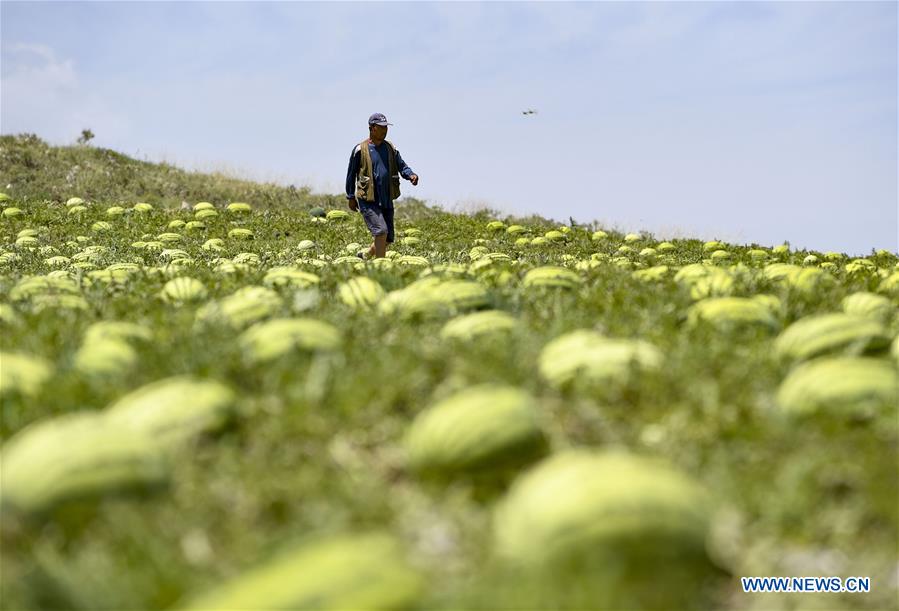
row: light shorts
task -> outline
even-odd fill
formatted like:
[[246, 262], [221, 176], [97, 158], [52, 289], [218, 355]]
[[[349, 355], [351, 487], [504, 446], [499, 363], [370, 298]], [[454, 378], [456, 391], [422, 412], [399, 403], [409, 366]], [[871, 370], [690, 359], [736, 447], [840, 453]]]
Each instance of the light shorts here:
[[359, 209], [368, 228], [373, 236], [386, 234], [388, 243], [394, 242], [394, 208], [392, 204], [389, 206], [382, 206], [376, 203], [357, 200]]

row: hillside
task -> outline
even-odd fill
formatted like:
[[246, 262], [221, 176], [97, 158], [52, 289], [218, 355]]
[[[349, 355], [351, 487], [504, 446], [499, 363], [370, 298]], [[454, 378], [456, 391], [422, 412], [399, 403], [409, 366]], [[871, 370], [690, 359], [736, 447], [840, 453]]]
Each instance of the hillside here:
[[[341, 198], [197, 174], [85, 147], [53, 148], [31, 138], [3, 138], [0, 204], [0, 600], [8, 609], [728, 609], [885, 609], [895, 605], [899, 511], [899, 256], [882, 250], [863, 257], [689, 239], [667, 241], [595, 227], [561, 226], [542, 219], [498, 219], [488, 211], [464, 216], [410, 201], [386, 258], [362, 261], [354, 254], [371, 240], [359, 215], [348, 213]], [[748, 594], [740, 576], [862, 577], [870, 592]]]
[[[192, 203], [207, 201], [220, 205], [235, 201], [248, 201], [261, 208], [275, 207], [309, 209], [315, 206], [329, 207], [345, 205], [342, 194], [313, 194], [309, 188], [254, 182], [219, 173], [188, 172], [171, 165], [137, 160], [112, 150], [85, 145], [52, 146], [33, 135], [0, 135], [0, 189], [18, 200], [45, 200], [63, 202], [76, 195], [89, 200], [113, 202], [130, 202], [145, 201], [167, 208], [178, 208], [183, 200]], [[427, 209], [420, 201], [408, 197], [403, 200], [406, 215]]]

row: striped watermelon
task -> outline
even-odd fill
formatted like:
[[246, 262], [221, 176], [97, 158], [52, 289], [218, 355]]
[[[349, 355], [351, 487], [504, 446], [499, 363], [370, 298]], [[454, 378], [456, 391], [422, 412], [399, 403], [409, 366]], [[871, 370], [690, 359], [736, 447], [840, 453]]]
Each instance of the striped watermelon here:
[[200, 220], [214, 218], [218, 216], [218, 211], [211, 209], [201, 209], [194, 213], [195, 219]]
[[164, 300], [170, 303], [183, 303], [203, 300], [207, 297], [208, 291], [202, 282], [194, 278], [184, 277], [177, 277], [167, 282], [162, 289], [161, 296]]
[[251, 285], [239, 289], [232, 294], [218, 301], [208, 303], [197, 312], [198, 319], [202, 321], [221, 322], [236, 328], [241, 328], [273, 315], [281, 308], [283, 304], [280, 296], [274, 290], [264, 287]]
[[27, 397], [32, 397], [38, 394], [44, 385], [53, 375], [53, 367], [50, 362], [41, 357], [19, 353], [2, 351], [0, 355], [0, 397], [6, 397], [17, 394]]
[[338, 348], [340, 344], [340, 333], [334, 326], [322, 321], [304, 318], [282, 318], [257, 323], [245, 331], [238, 339], [240, 347], [251, 362], [269, 362], [287, 355], [291, 351], [297, 349], [309, 351], [329, 351]]
[[375, 281], [370, 278], [363, 276], [357, 276], [338, 286], [337, 293], [341, 301], [352, 308], [358, 310], [367, 309], [375, 306], [383, 299], [386, 294], [382, 287]]
[[842, 300], [841, 305], [844, 312], [848, 314], [869, 317], [887, 323], [896, 315], [897, 309], [887, 297], [868, 292], [858, 292], [850, 295]]
[[689, 476], [659, 461], [619, 452], [599, 452], [586, 449], [572, 449], [551, 456], [518, 478], [494, 511], [494, 555], [512, 570], [504, 602], [512, 608], [532, 606], [528, 601], [540, 600], [542, 608], [653, 608], [711, 608], [705, 589], [722, 573], [710, 556], [713, 510], [711, 495]]
[[484, 337], [499, 333], [505, 333], [512, 330], [518, 325], [518, 321], [508, 313], [496, 310], [488, 310], [463, 315], [452, 319], [445, 324], [440, 332], [441, 338], [464, 341], [471, 341], [480, 339]]
[[149, 434], [155, 443], [170, 447], [189, 440], [200, 434], [217, 431], [227, 425], [236, 413], [236, 397], [229, 387], [217, 381], [197, 379], [191, 376], [176, 376], [156, 381], [141, 387], [122, 397], [107, 408], [104, 413], [108, 421], [121, 427]]
[[412, 609], [420, 599], [424, 583], [423, 578], [406, 564], [402, 550], [393, 538], [384, 533], [355, 533], [321, 538], [291, 547], [191, 601], [186, 610], [239, 609], [329, 609], [333, 610], [368, 609]]
[[233, 228], [228, 233], [229, 238], [246, 240], [253, 239], [254, 235], [252, 231], [248, 229], [244, 228]]
[[241, 202], [231, 202], [226, 207], [226, 211], [232, 214], [249, 214], [252, 212], [252, 208], [249, 203]]
[[95, 412], [81, 412], [37, 422], [17, 433], [3, 448], [0, 464], [0, 497], [4, 508], [27, 514], [41, 514], [71, 500], [92, 499], [125, 492], [155, 490], [169, 481], [170, 467], [150, 434], [115, 425]]
[[327, 211], [325, 218], [330, 221], [343, 221], [347, 220], [350, 216], [348, 212], [344, 210], [335, 209]]
[[319, 276], [310, 272], [306, 272], [293, 267], [274, 267], [267, 272], [263, 279], [263, 284], [270, 287], [274, 287], [279, 286], [283, 287], [287, 286], [293, 288], [307, 288], [317, 286], [320, 282]]
[[825, 411], [835, 414], [862, 415], [871, 415], [888, 410], [894, 420], [899, 402], [899, 376], [895, 367], [887, 360], [868, 357], [826, 357], [805, 363], [793, 370], [782, 383], [777, 392], [777, 403], [786, 412], [797, 415], [808, 414]]
[[73, 361], [73, 367], [80, 374], [98, 379], [120, 377], [131, 373], [135, 368], [138, 362], [138, 353], [125, 341], [113, 338], [103, 338], [85, 342], [75, 354]]
[[778, 330], [780, 326], [769, 304], [753, 298], [733, 297], [721, 297], [704, 299], [694, 304], [688, 311], [688, 322], [692, 325], [697, 325], [700, 321], [709, 323], [720, 329], [728, 329], [734, 327], [752, 326], [764, 328], [773, 331]]
[[538, 420], [538, 406], [530, 395], [515, 387], [488, 384], [468, 388], [436, 403], [417, 415], [406, 436], [405, 443], [410, 468], [418, 473], [448, 475], [458, 473], [469, 473], [495, 467], [502, 467], [527, 461], [543, 447], [544, 439]]
[[890, 337], [882, 323], [876, 320], [860, 316], [841, 313], [808, 316], [795, 322], [780, 334], [774, 344], [775, 354], [782, 358], [797, 360], [806, 360], [826, 353], [844, 351], [855, 353], [874, 351], [884, 348], [889, 344]]
[[663, 355], [655, 346], [642, 340], [616, 339], [608, 338], [590, 330], [577, 330], [558, 337], [546, 344], [541, 352], [538, 363], [541, 375], [552, 385], [558, 388], [563, 388], [578, 381], [596, 385], [618, 384], [626, 382], [633, 371], [650, 371], [659, 369], [663, 363]]
[[523, 279], [523, 285], [527, 288], [534, 288], [538, 287], [572, 289], [577, 288], [582, 282], [580, 275], [569, 269], [556, 266], [544, 266], [532, 269], [527, 272]]

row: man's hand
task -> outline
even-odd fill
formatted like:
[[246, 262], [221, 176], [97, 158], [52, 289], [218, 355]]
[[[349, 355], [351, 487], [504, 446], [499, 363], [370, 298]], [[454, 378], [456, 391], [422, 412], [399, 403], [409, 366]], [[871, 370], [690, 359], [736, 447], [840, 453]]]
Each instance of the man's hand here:
[[413, 174], [409, 177], [411, 182], [414, 186], [418, 184], [419, 178], [417, 174]]
[[352, 211], [357, 211], [358, 209], [358, 204], [356, 199], [349, 199], [347, 200], [348, 206]]

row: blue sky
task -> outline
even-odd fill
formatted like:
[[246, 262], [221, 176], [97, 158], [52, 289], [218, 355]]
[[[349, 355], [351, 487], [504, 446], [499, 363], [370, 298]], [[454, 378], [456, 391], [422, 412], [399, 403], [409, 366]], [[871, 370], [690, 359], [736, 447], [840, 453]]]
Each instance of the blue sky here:
[[451, 209], [468, 209], [482, 204], [511, 213], [599, 222], [618, 229], [772, 245], [788, 239], [793, 246], [865, 254], [873, 248], [897, 249], [897, 4], [893, 2], [343, 3], [144, 2], [136, 3], [0, 3], [0, 132], [32, 132], [55, 144], [73, 143], [83, 128], [93, 129], [96, 144], [150, 160], [165, 160], [191, 169], [224, 170], [257, 179], [308, 185], [319, 191], [342, 193], [350, 149], [367, 135], [366, 118], [381, 111], [395, 124], [388, 135], [422, 179], [418, 188], [404, 182], [404, 192]]

